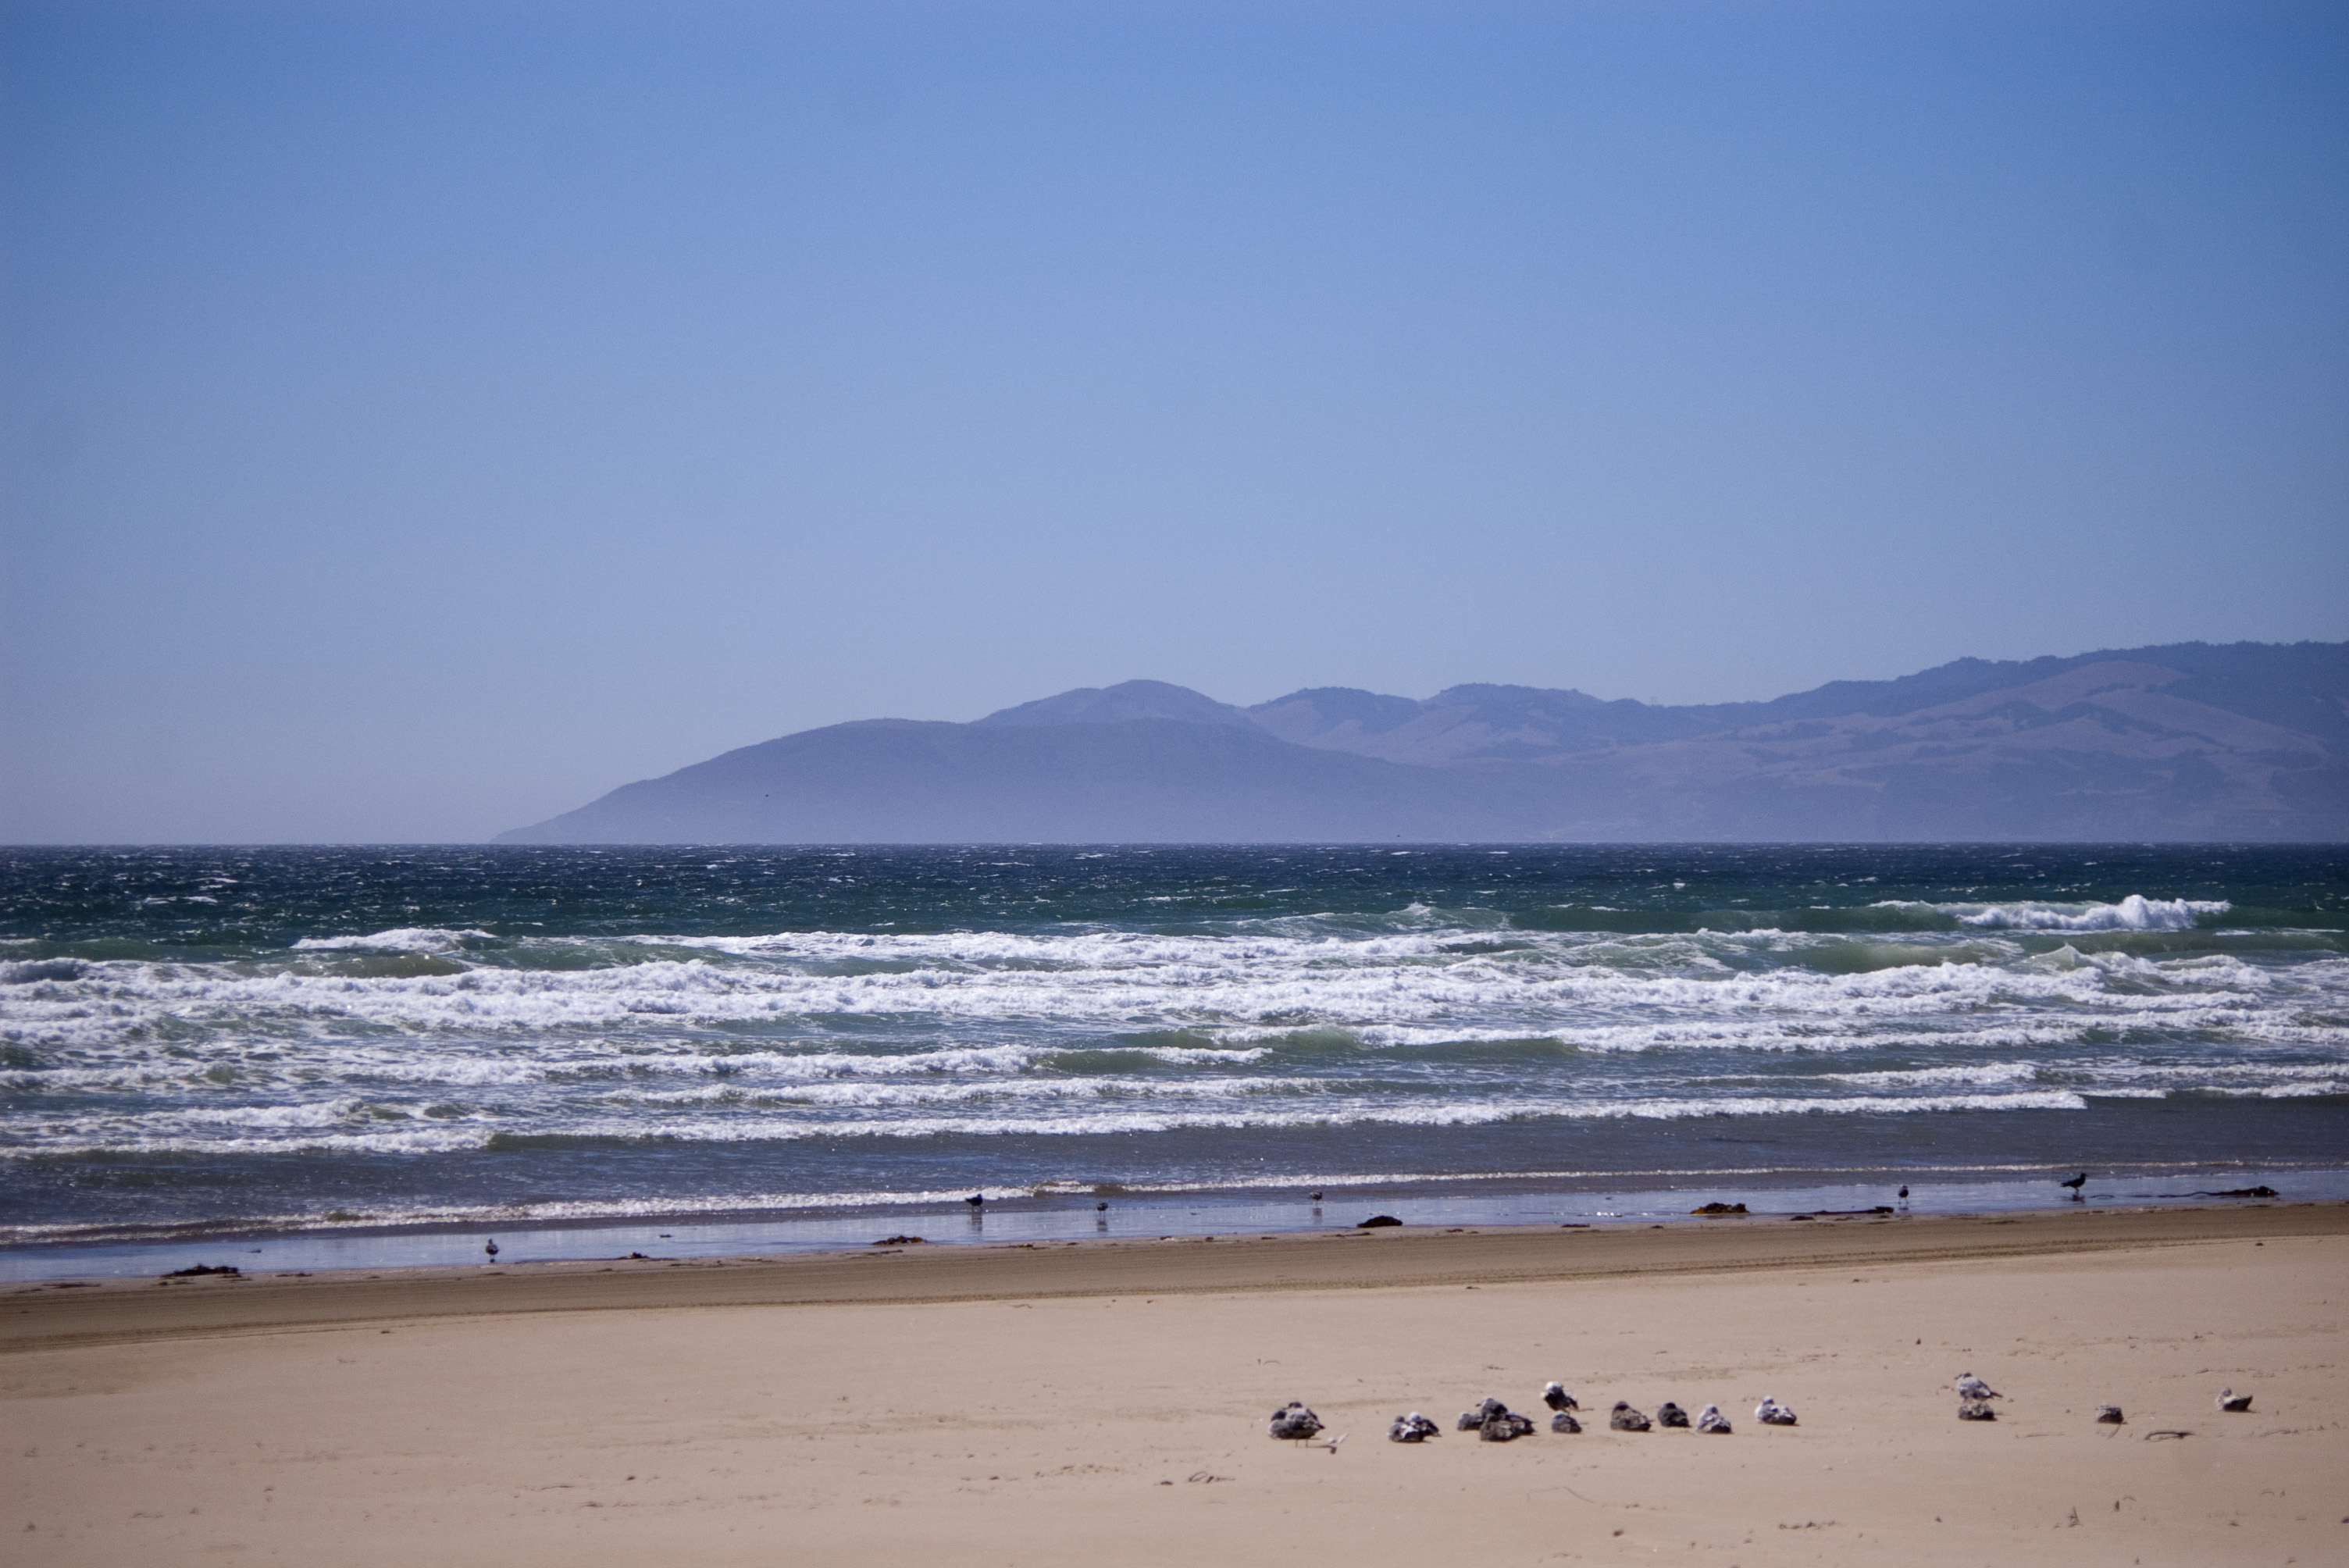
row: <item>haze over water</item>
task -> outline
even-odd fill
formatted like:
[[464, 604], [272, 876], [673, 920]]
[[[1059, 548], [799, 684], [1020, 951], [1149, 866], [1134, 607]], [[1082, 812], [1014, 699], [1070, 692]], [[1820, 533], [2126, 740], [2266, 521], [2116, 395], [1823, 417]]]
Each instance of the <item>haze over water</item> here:
[[2059, 1168], [2289, 1177], [2349, 1161], [2349, 855], [2335, 848], [1387, 848], [14, 850], [0, 861], [0, 1179], [13, 1242], [667, 1216], [935, 1213], [973, 1190], [1090, 1211], [1096, 1187], [1126, 1204], [1168, 1194], [1416, 1191], [1464, 1214], [1504, 1193], [1810, 1184], [1874, 1171], [1917, 1182], [2043, 1181]]

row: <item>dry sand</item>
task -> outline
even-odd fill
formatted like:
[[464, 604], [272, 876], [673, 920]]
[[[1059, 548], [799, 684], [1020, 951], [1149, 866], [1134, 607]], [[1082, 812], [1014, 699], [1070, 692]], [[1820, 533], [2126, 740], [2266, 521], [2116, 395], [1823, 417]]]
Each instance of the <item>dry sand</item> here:
[[[1030, 1564], [1244, 1561], [2122, 1563], [2349, 1563], [2349, 1206], [1800, 1222], [1760, 1218], [1652, 1230], [1400, 1231], [1262, 1239], [908, 1249], [785, 1259], [24, 1287], [0, 1298], [1, 1536], [18, 1565], [269, 1560], [313, 1563], [786, 1563], [823, 1560]], [[1735, 1435], [1606, 1432], [1606, 1407], [1721, 1404]], [[1457, 1411], [1489, 1393], [1543, 1418], [1540, 1435], [1503, 1446], [1450, 1430]], [[1268, 1439], [1265, 1418], [1288, 1398], [1306, 1399], [1346, 1441], [1334, 1452]], [[1973, 1370], [2007, 1394], [1995, 1424], [1959, 1423], [1951, 1379]], [[1552, 1376], [1576, 1389], [1590, 1430], [1551, 1436], [1537, 1391]], [[1416, 1448], [1382, 1440], [1390, 1419], [1412, 1408], [1438, 1418], [1445, 1435]], [[1751, 1411], [1765, 1393], [1798, 1409], [1799, 1428], [1762, 1429]], [[2251, 1413], [2221, 1416], [2211, 1398], [2223, 1384], [2256, 1396]], [[2104, 1401], [2126, 1408], [2127, 1426], [2094, 1424]]]

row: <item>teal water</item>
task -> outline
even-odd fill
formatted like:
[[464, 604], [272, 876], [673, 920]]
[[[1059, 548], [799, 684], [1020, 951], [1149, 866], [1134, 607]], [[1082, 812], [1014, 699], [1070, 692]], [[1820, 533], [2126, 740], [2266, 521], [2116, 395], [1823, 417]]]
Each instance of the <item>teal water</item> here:
[[10, 850], [0, 858], [0, 1238], [22, 1247], [222, 1236], [409, 1236], [567, 1225], [827, 1226], [963, 1212], [962, 1195], [985, 1191], [999, 1231], [1022, 1211], [1154, 1224], [1204, 1203], [1251, 1225], [1311, 1190], [1441, 1204], [1444, 1217], [1596, 1210], [1599, 1195], [1685, 1193], [1872, 1191], [1884, 1181], [2045, 1194], [2058, 1166], [2113, 1172], [2117, 1201], [2268, 1181], [2295, 1196], [2332, 1191], [2349, 1161], [2349, 854], [2335, 847], [1444, 847], [1076, 849]]

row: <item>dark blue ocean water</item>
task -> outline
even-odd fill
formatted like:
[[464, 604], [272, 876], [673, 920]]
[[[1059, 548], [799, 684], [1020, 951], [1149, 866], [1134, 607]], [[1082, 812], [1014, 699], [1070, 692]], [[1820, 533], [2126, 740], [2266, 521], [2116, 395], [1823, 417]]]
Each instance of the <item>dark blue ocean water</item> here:
[[0, 1238], [19, 1249], [264, 1233], [273, 1245], [435, 1248], [430, 1236], [608, 1224], [712, 1238], [825, 1239], [968, 1220], [959, 1198], [984, 1190], [994, 1234], [1031, 1224], [1273, 1226], [1311, 1191], [1447, 1218], [1671, 1212], [1683, 1195], [1872, 1193], [1893, 1181], [1989, 1203], [2086, 1166], [2119, 1202], [2269, 1181], [2293, 1197], [2349, 1191], [2349, 853], [2337, 847], [1456, 847], [1076, 849], [1004, 847], [907, 850], [461, 848], [0, 851]]

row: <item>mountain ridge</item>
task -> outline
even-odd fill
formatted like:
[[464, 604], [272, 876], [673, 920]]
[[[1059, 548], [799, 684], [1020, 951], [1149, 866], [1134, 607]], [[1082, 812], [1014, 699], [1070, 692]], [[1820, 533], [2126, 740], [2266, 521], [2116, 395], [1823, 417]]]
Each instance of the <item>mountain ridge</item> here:
[[614, 790], [579, 810], [499, 836], [505, 842], [1259, 841], [1632, 840], [2335, 839], [2349, 837], [2349, 644], [2193, 644], [2009, 661], [1962, 659], [1886, 682], [1836, 682], [1765, 702], [1664, 707], [1562, 689], [1470, 683], [1421, 700], [1344, 687], [1304, 688], [1245, 709], [1158, 680], [1079, 688], [997, 711], [970, 723], [866, 719], [777, 738]]

